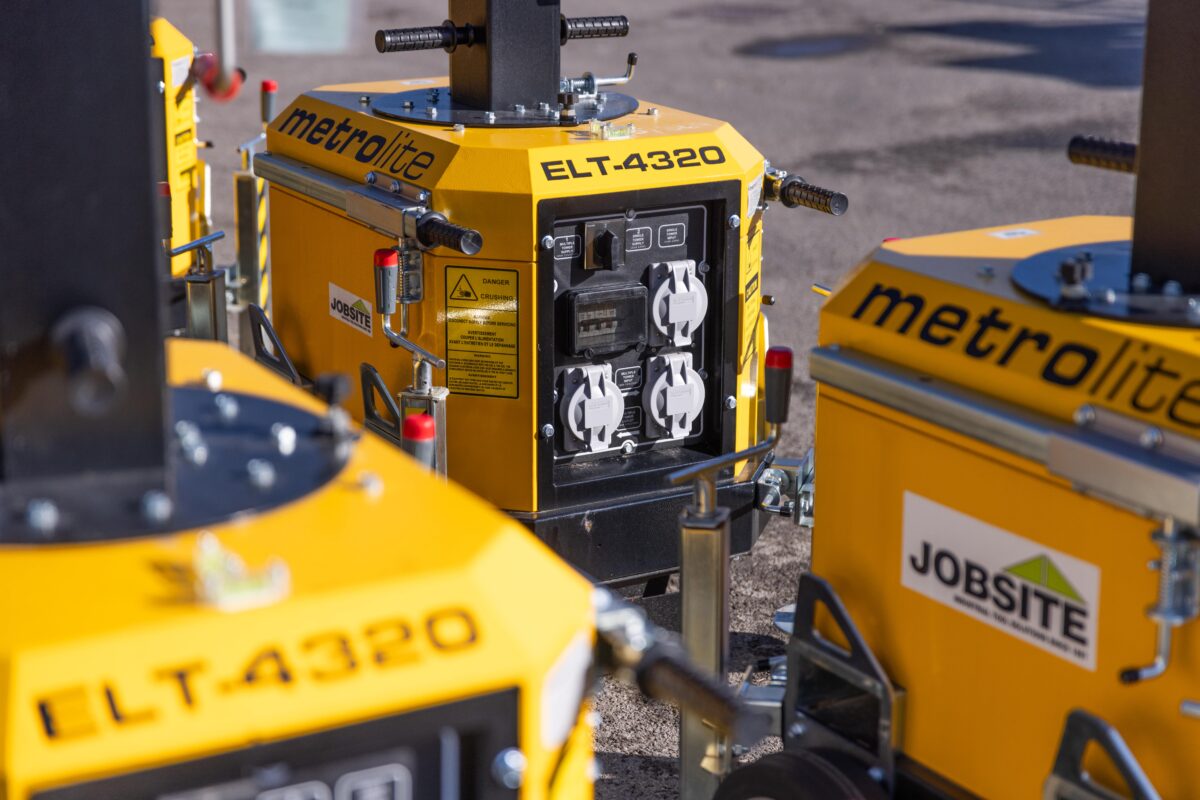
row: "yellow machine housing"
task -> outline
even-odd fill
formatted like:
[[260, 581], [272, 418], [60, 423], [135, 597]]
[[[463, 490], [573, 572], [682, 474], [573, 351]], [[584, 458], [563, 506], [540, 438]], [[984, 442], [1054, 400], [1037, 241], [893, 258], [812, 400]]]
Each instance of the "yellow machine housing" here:
[[[256, 158], [256, 173], [270, 179], [273, 323], [291, 360], [308, 376], [333, 370], [356, 374], [364, 361], [374, 366], [394, 393], [413, 383], [413, 358], [389, 345], [373, 302], [372, 253], [398, 243], [383, 221], [389, 196], [428, 194], [428, 207], [483, 235], [482, 250], [469, 257], [440, 246], [422, 252], [424, 299], [409, 306], [407, 337], [448, 362], [432, 381], [447, 388], [448, 475], [524, 521], [555, 549], [599, 581], [644, 577], [678, 568], [675, 521], [688, 493], [664, 488], [669, 469], [761, 440], [757, 355], [762, 345], [760, 278], [764, 159], [730, 124], [658, 105], [599, 125], [499, 129], [408, 123], [372, 113], [371, 99], [414, 88], [440, 92], [445, 80], [408, 80], [323, 87], [298, 97], [268, 128], [267, 155]], [[672, 341], [646, 320], [669, 264], [688, 263], [707, 294], [707, 310], [688, 335]], [[684, 431], [657, 429], [647, 419], [645, 399], [673, 353], [688, 360], [683, 380], [703, 383], [703, 406]], [[572, 438], [564, 418], [578, 379], [589, 376], [607, 393], [622, 395], [624, 411], [598, 448]], [[745, 551], [753, 540], [753, 484], [725, 482], [721, 504], [735, 508], [734, 550]], [[613, 268], [600, 263], [593, 244], [606, 234], [620, 237], [623, 262]], [[643, 315], [642, 329], [624, 328], [626, 313]], [[359, 387], [347, 405], [362, 414]], [[592, 348], [588, 335], [616, 343]]]
[[[299, 500], [265, 513], [249, 513], [197, 530], [99, 543], [0, 548], [4, 617], [2, 641], [2, 792], [8, 800], [86, 798], [294, 797], [285, 787], [304, 783], [310, 797], [325, 797], [340, 774], [354, 773], [368, 791], [364, 770], [409, 784], [409, 797], [438, 797], [443, 780], [459, 781], [469, 797], [590, 798], [591, 732], [583, 709], [561, 701], [586, 682], [594, 636], [592, 588], [517, 525], [458, 487], [437, 480], [381, 439], [365, 434], [334, 479]], [[173, 340], [167, 347], [172, 386], [204, 388], [218, 371], [226, 394], [267, 399], [319, 418], [325, 406], [219, 343]], [[249, 570], [282, 569], [290, 578], [290, 595], [248, 610], [221, 609], [200, 596], [211, 576], [196, 554], [202, 540], [214, 541]], [[494, 780], [491, 760], [505, 747], [519, 747], [528, 761], [521, 789], [505, 788]]]
[[[207, 184], [208, 166], [198, 155], [199, 141], [196, 131], [197, 116], [195, 90], [188, 77], [195, 51], [194, 44], [166, 19], [159, 17], [151, 21], [151, 55], [161, 71], [165, 168], [165, 180], [170, 198], [170, 248], [174, 249], [207, 234], [209, 223]], [[171, 274], [176, 277], [187, 275], [195, 257], [189, 252], [171, 258]]]
[[[830, 582], [884, 669], [906, 693], [905, 715], [895, 736], [899, 752], [977, 795], [994, 799], [1040, 797], [1071, 709], [1085, 709], [1116, 728], [1163, 797], [1192, 797], [1198, 793], [1194, 755], [1200, 745], [1200, 722], [1181, 714], [1181, 702], [1200, 696], [1195, 666], [1200, 650], [1195, 625], [1176, 629], [1174, 651], [1162, 676], [1126, 685], [1120, 673], [1152, 661], [1157, 630], [1146, 609], [1157, 600], [1157, 575], [1145, 565], [1161, 555], [1153, 535], [1164, 514], [1190, 525], [1198, 506], [1185, 477], [1165, 477], [1194, 454], [1200, 421], [1200, 351], [1194, 330], [1137, 324], [1056, 310], [1012, 287], [1015, 266], [1042, 252], [1128, 240], [1131, 220], [1111, 217], [1077, 217], [889, 242], [843, 280], [821, 310], [819, 344], [810, 365], [819, 383], [815, 453], [821, 491], [816, 506], [812, 572]], [[1112, 766], [1089, 751], [1087, 771], [1114, 784]]]

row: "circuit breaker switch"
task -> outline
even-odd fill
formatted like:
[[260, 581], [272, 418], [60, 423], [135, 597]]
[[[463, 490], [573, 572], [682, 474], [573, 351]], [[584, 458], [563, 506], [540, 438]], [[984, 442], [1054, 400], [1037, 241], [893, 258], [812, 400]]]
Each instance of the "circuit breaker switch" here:
[[705, 390], [702, 378], [692, 366], [692, 353], [672, 353], [653, 357], [648, 363], [648, 391], [644, 393], [643, 399], [646, 415], [647, 435], [654, 438], [683, 438], [692, 433], [692, 429], [704, 406]]
[[564, 376], [564, 399], [561, 406], [561, 414], [564, 427], [564, 444], [566, 450], [598, 452], [613, 448], [612, 438], [623, 417], [625, 408], [623, 396], [613, 380], [611, 363], [600, 365], [588, 365], [571, 369]]
[[651, 269], [651, 290], [653, 294], [651, 317], [655, 327], [672, 346], [682, 347], [691, 345], [695, 333], [703, 322], [707, 309], [708, 301], [706, 289], [696, 274], [696, 263], [691, 259], [654, 264]]

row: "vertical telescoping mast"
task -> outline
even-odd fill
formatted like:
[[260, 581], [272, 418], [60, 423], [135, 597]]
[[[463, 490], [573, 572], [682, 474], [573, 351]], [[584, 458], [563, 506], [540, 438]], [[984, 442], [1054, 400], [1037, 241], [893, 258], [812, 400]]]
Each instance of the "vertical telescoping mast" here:
[[154, 189], [162, 153], [153, 109], [160, 104], [158, 82], [151, 79], [146, 2], [97, 3], [86, 0], [61, 0], [51, 6], [34, 0], [20, 0], [5, 7], [0, 73], [5, 76], [5, 100], [0, 105], [0, 129], [6, 132], [0, 152], [0, 379], [0, 541], [51, 541], [71, 520], [112, 518], [137, 508], [140, 498], [169, 488], [165, 429], [164, 360], [160, 283], [166, 273]]

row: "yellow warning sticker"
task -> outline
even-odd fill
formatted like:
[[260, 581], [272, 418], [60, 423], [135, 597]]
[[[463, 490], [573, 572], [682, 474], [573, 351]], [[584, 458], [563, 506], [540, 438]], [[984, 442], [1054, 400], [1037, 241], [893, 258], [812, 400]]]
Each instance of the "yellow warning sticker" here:
[[519, 359], [518, 354], [519, 316], [517, 271], [449, 266], [446, 270], [446, 340], [447, 386], [452, 393], [507, 398], [518, 398]]

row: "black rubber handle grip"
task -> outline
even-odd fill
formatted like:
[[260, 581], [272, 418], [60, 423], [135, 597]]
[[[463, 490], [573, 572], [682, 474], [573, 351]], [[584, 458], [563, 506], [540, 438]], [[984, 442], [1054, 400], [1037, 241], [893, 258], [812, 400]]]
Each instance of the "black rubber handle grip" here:
[[623, 15], [611, 16], [580, 17], [572, 18], [562, 17], [561, 42], [565, 44], [568, 40], [627, 36], [630, 28], [628, 18]]
[[444, 26], [377, 30], [375, 34], [375, 45], [379, 53], [403, 52], [447, 48], [457, 44], [457, 33], [454, 26]]
[[791, 208], [798, 207], [804, 207], [837, 216], [843, 215], [848, 207], [848, 199], [844, 194], [806, 183], [800, 178], [796, 176], [791, 176], [786, 179], [780, 190], [780, 198], [784, 205]]
[[449, 221], [442, 215], [435, 212], [430, 212], [420, 219], [416, 229], [418, 241], [426, 247], [443, 246], [467, 255], [475, 255], [481, 249], [483, 242], [482, 236], [478, 231], [455, 224]]
[[1073, 163], [1127, 173], [1135, 173], [1137, 149], [1136, 144], [1088, 136], [1075, 136], [1070, 140], [1067, 153], [1069, 160]]

